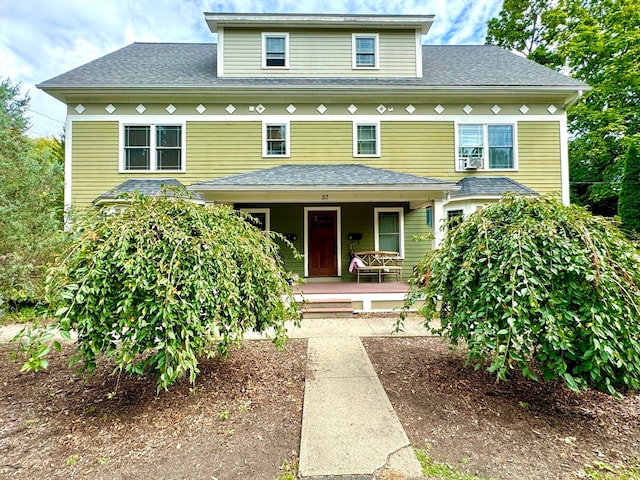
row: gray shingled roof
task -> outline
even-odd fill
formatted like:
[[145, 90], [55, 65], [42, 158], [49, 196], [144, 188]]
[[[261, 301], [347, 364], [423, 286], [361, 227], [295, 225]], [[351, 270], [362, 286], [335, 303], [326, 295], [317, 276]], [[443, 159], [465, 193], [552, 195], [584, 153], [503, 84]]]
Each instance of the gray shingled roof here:
[[504, 176], [486, 176], [480, 177], [468, 176], [456, 183], [461, 187], [458, 191], [451, 194], [452, 198], [472, 196], [501, 196], [507, 192], [512, 192], [524, 195], [539, 195], [535, 191], [516, 181]]
[[[122, 194], [137, 192], [149, 196], [154, 196], [163, 192], [164, 196], [171, 197], [175, 197], [178, 192], [173, 190], [175, 188], [183, 189], [186, 187], [180, 182], [173, 178], [166, 178], [162, 179], [129, 179], [99, 196], [94, 201], [95, 204], [115, 199]], [[182, 198], [191, 198], [196, 201], [203, 201], [203, 197], [197, 193], [189, 192], [185, 192], [185, 195], [177, 195]], [[164, 187], [169, 187], [166, 191], [162, 192]]]
[[190, 186], [188, 190], [213, 190], [217, 187], [247, 187], [266, 186], [287, 188], [288, 187], [308, 187], [329, 186], [343, 188], [366, 186], [391, 186], [403, 188], [424, 186], [439, 187], [445, 190], [457, 189], [452, 182], [355, 164], [338, 164], [328, 165], [310, 164], [308, 165], [286, 165], [194, 183]]
[[424, 78], [218, 78], [216, 44], [169, 43], [135, 43], [41, 83], [38, 88], [83, 87], [105, 88], [112, 87], [243, 87], [280, 86], [284, 87], [329, 86], [442, 86], [457, 87], [461, 86], [560, 87], [580, 89], [589, 88], [582, 82], [565, 76], [555, 71], [495, 46], [480, 45], [464, 46], [444, 46], [422, 45]]

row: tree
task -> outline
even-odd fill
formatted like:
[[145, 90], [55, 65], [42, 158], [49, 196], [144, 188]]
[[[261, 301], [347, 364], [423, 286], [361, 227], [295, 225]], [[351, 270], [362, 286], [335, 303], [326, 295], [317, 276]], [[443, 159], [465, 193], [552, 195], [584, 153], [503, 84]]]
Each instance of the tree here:
[[523, 53], [533, 60], [564, 72], [589, 84], [592, 88], [568, 113], [571, 138], [569, 145], [570, 161], [570, 176], [572, 201], [589, 207], [595, 213], [612, 217], [616, 212], [624, 156], [629, 139], [640, 132], [640, 4], [635, 0], [584, 0], [536, 1], [528, 9], [522, 1], [506, 0], [499, 18], [489, 21], [487, 41]]
[[29, 103], [29, 96], [20, 94], [20, 87], [3, 78], [0, 83], [0, 167], [4, 178], [0, 184], [0, 308], [3, 304], [18, 305], [25, 303], [38, 303], [43, 297], [43, 282], [47, 266], [53, 262], [55, 255], [61, 251], [66, 237], [58, 232], [62, 230], [63, 189], [63, 160], [60, 156], [59, 146], [56, 139], [34, 141], [27, 136], [29, 125], [26, 115]]
[[28, 355], [24, 370], [38, 370], [47, 366], [47, 355], [52, 344], [51, 329], [58, 330], [68, 339], [72, 330], [79, 336], [74, 361], [82, 361], [84, 370], [93, 371], [100, 355], [114, 359], [117, 370], [132, 374], [156, 374], [159, 389], [166, 388], [186, 374], [193, 383], [198, 372], [198, 358], [204, 355], [226, 355], [228, 347], [239, 342], [247, 330], [261, 332], [273, 328], [276, 345], [281, 346], [286, 338], [285, 320], [297, 318], [298, 312], [274, 238], [292, 246], [276, 233], [262, 232], [229, 206], [203, 207], [182, 198], [133, 196], [124, 212], [117, 214], [94, 213], [74, 222], [77, 231], [73, 247], [63, 262], [53, 270], [48, 280], [49, 298], [56, 322], [47, 329], [23, 333], [32, 341], [22, 344]]
[[[479, 367], [488, 359], [488, 370], [505, 380], [510, 371], [518, 370], [527, 378], [548, 380], [561, 379], [574, 391], [591, 387], [614, 394], [620, 389], [637, 390], [640, 383], [640, 253], [609, 220], [593, 216], [581, 206], [564, 206], [554, 197], [527, 198], [507, 195], [497, 204], [478, 211], [448, 233], [441, 246], [419, 263], [408, 304], [424, 295], [425, 303], [421, 310], [426, 319], [439, 318], [442, 325], [434, 331], [447, 336], [455, 345], [464, 341], [468, 350], [468, 361]], [[417, 278], [429, 280], [421, 285]]]
[[560, 59], [556, 53], [554, 39], [557, 32], [557, 28], [563, 17], [557, 15], [557, 11], [553, 8], [556, 2], [552, 0], [505, 0], [499, 17], [489, 20], [486, 39], [486, 44], [493, 44], [517, 52], [530, 59], [553, 68], [558, 66]]
[[618, 212], [622, 222], [622, 228], [629, 233], [640, 236], [640, 156], [636, 142], [632, 142], [629, 146], [625, 160], [625, 165], [623, 177], [621, 182], [620, 197], [618, 205]]

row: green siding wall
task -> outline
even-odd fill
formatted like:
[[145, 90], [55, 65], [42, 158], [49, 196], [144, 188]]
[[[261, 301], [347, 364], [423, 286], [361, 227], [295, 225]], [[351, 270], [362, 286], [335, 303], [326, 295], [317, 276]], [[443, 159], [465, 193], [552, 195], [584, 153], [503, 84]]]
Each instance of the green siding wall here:
[[[454, 122], [396, 121], [381, 122], [381, 157], [353, 158], [352, 121], [296, 121], [292, 118], [290, 123], [291, 141], [290, 158], [262, 158], [262, 121], [231, 122], [196, 121], [186, 123], [186, 173], [119, 173], [119, 125], [117, 121], [74, 122], [72, 128], [73, 181], [72, 186], [72, 202], [76, 205], [88, 205], [99, 195], [129, 178], [174, 177], [187, 185], [194, 182], [286, 164], [325, 163], [355, 163], [455, 181], [471, 173], [454, 170]], [[517, 123], [519, 171], [501, 171], [473, 172], [472, 175], [506, 175], [541, 193], [560, 191], [560, 126], [558, 122], [521, 121]]]
[[[333, 29], [289, 30], [289, 69], [262, 69], [262, 32], [268, 31], [263, 29], [240, 29], [227, 27], [224, 31], [224, 77], [263, 77], [267, 76], [284, 77], [416, 77], [416, 39], [414, 30], [386, 30], [379, 33], [379, 46], [380, 68], [374, 70], [352, 69], [352, 34], [357, 32]], [[278, 29], [269, 31], [283, 33], [286, 30]], [[361, 33], [376, 33], [370, 29]]]
[[119, 139], [118, 122], [74, 122], [72, 128], [72, 152], [73, 160], [72, 173], [73, 177], [72, 188], [72, 204], [79, 206], [88, 206], [96, 197], [124, 180], [118, 174], [118, 162], [119, 156], [118, 147]]
[[549, 193], [561, 191], [560, 140], [560, 130], [557, 122], [518, 122], [519, 168], [518, 172], [509, 173], [509, 177], [526, 185], [540, 193]]

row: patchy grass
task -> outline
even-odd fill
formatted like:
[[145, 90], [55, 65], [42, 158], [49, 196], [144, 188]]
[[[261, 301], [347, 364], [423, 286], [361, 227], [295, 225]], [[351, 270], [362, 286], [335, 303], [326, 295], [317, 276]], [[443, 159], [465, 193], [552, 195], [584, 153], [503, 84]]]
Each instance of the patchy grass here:
[[594, 461], [592, 465], [586, 465], [584, 468], [584, 475], [580, 475], [584, 478], [587, 478], [595, 480], [640, 480], [640, 458], [628, 465], [612, 465], [604, 462]]
[[[494, 480], [492, 479], [475, 475], [466, 474], [447, 464], [434, 461], [429, 455], [428, 451], [432, 447], [428, 443], [424, 449], [416, 449], [416, 456], [421, 466], [423, 475], [428, 478], [436, 478], [440, 480]], [[462, 463], [465, 463], [464, 459]]]
[[280, 471], [278, 475], [275, 480], [296, 480], [298, 473], [298, 462], [297, 458], [290, 461], [285, 459], [281, 464]]

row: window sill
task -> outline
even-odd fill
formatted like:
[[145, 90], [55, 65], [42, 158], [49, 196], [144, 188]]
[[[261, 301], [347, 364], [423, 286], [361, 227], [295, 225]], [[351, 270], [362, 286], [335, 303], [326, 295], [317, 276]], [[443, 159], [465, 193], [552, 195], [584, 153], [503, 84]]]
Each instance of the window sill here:
[[502, 169], [462, 169], [458, 168], [455, 172], [464, 173], [470, 173], [481, 172], [485, 173], [490, 172], [488, 173], [495, 172], [518, 172], [519, 170], [518, 168]]
[[186, 170], [130, 170], [120, 169], [118, 173], [121, 174], [163, 174], [168, 173], [175, 174], [179, 173], [182, 174], [186, 173]]

